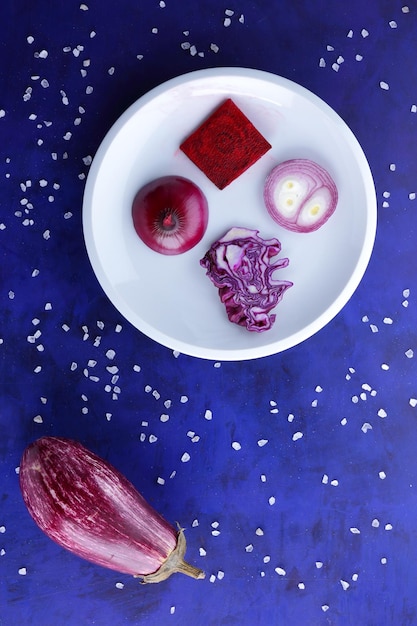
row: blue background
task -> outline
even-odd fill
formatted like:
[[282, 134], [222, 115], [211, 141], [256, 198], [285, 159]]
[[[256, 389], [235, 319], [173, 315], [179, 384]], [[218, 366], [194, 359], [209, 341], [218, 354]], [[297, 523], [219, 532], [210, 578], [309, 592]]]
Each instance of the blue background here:
[[[417, 409], [416, 342], [417, 116], [417, 10], [414, 3], [373, 0], [330, 1], [204, 0], [194, 4], [176, 0], [86, 0], [87, 10], [78, 1], [4, 0], [0, 6], [0, 434], [0, 623], [5, 626], [117, 625], [327, 625], [404, 626], [417, 624], [416, 576], [417, 572]], [[146, 338], [121, 317], [102, 292], [89, 263], [83, 240], [81, 207], [88, 165], [106, 132], [126, 108], [151, 88], [184, 72], [215, 66], [244, 66], [269, 71], [298, 82], [325, 100], [349, 124], [365, 151], [374, 176], [378, 201], [378, 227], [374, 252], [362, 283], [344, 309], [328, 326], [306, 342], [282, 354], [243, 363], [216, 363], [176, 354]], [[73, 437], [113, 463], [172, 524], [178, 520], [187, 530], [188, 560], [206, 570], [206, 580], [194, 581], [178, 574], [160, 585], [140, 586], [135, 579], [86, 563], [52, 543], [33, 523], [19, 495], [17, 468], [25, 445], [44, 434]], [[226, 26], [227, 8], [234, 12]]]

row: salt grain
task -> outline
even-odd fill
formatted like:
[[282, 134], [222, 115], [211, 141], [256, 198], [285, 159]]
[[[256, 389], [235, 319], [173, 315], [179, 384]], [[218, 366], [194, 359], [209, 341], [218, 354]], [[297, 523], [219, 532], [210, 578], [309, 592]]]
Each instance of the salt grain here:
[[191, 458], [189, 453], [185, 452], [181, 457], [181, 461], [184, 463], [189, 461], [190, 459]]
[[209, 409], [207, 409], [204, 414], [204, 418], [207, 420], [211, 420], [212, 418], [212, 411]]
[[27, 570], [26, 567], [23, 567], [18, 570], [18, 574], [24, 576], [27, 574]]
[[238, 451], [239, 450], [241, 449], [241, 444], [238, 442], [234, 441], [233, 443], [232, 441], [232, 445], [231, 443], [233, 449]]
[[386, 473], [384, 471], [380, 471], [379, 473], [379, 477], [382, 481], [383, 480], [386, 478]]
[[355, 527], [351, 527], [350, 530], [351, 533], [354, 534], [360, 534], [360, 530], [359, 529]]
[[276, 573], [281, 576], [285, 576], [286, 574], [286, 570], [280, 567], [276, 567], [275, 570]]
[[376, 518], [374, 519], [373, 519], [371, 523], [372, 527], [377, 528], [380, 526], [380, 523], [378, 519]]
[[301, 432], [297, 432], [293, 434], [292, 439], [294, 441], [296, 441], [302, 438], [303, 437], [303, 433]]
[[271, 505], [271, 506], [275, 504], [276, 500], [274, 496], [271, 496], [268, 500], [269, 505]]
[[410, 406], [414, 408], [415, 407], [417, 406], [417, 399], [415, 398], [410, 398], [409, 401]]
[[259, 439], [257, 443], [259, 447], [261, 447], [265, 446], [268, 442], [268, 440], [266, 439], [261, 439], [260, 441]]
[[389, 90], [389, 84], [384, 81], [380, 81], [380, 85], [381, 89], [385, 90]]
[[363, 30], [362, 28], [361, 34], [363, 38], [365, 38], [369, 35], [369, 31], [368, 31], [364, 28]]
[[414, 354], [414, 353], [412, 349], [408, 349], [405, 353], [405, 356], [410, 359], [413, 358]]
[[382, 409], [379, 409], [377, 414], [380, 418], [384, 418], [387, 417], [387, 413], [384, 409], [380, 408]]
[[346, 590], [350, 587], [350, 584], [346, 581], [341, 579], [340, 582], [340, 583], [342, 586], [343, 590], [347, 591]]

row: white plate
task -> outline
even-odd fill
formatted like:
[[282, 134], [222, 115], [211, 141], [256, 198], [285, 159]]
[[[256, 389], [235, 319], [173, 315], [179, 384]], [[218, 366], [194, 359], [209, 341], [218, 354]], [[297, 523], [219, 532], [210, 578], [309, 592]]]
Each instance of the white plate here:
[[[305, 340], [325, 326], [344, 306], [358, 286], [370, 259], [376, 231], [376, 195], [370, 168], [358, 141], [343, 120], [323, 101], [306, 89], [286, 79], [262, 71], [239, 68], [216, 68], [189, 73], [170, 80], [144, 95], [123, 114], [106, 135], [93, 161], [86, 184], [83, 209], [83, 227], [90, 261], [104, 291], [123, 316], [142, 332], [163, 345], [189, 355], [216, 360], [246, 360], [278, 353]], [[199, 262], [211, 244], [233, 226], [240, 226], [258, 230], [263, 239], [277, 237], [282, 243], [282, 255], [290, 259], [289, 266], [275, 275], [294, 282], [274, 311], [277, 316], [274, 327], [262, 333], [254, 333], [229, 322], [216, 290]], [[152, 251], [136, 236], [131, 219], [131, 203], [138, 189], [152, 179], [168, 174], [182, 175], [196, 183], [206, 195], [209, 206], [209, 224], [204, 237], [197, 246], [182, 255], [166, 256]], [[254, 165], [221, 192], [179, 149], [180, 143], [227, 97], [232, 98], [272, 145], [272, 149]], [[336, 211], [327, 223], [315, 233], [299, 234], [284, 230], [271, 219], [263, 203], [263, 184], [268, 173], [277, 163], [291, 158], [309, 158], [318, 162], [330, 172], [338, 187], [339, 199]]]

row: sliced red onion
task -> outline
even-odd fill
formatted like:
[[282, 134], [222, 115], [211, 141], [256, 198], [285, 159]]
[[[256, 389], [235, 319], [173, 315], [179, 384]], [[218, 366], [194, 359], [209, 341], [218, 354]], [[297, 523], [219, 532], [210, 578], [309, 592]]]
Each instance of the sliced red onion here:
[[56, 543], [79, 556], [96, 564], [141, 578], [143, 582], [160, 582], [175, 572], [181, 572], [195, 578], [204, 578], [204, 573], [183, 560], [186, 547], [185, 537], [182, 528], [178, 532], [149, 505], [143, 497], [125, 477], [107, 462], [85, 448], [79, 442], [57, 437], [42, 437], [27, 447], [22, 456], [19, 475], [20, 485], [24, 501], [34, 521]]
[[271, 328], [277, 316], [270, 311], [279, 303], [284, 293], [294, 283], [273, 278], [273, 271], [288, 266], [289, 260], [284, 258], [272, 263], [272, 258], [279, 254], [281, 250], [281, 244], [276, 238], [265, 240], [259, 236], [258, 231], [239, 227], [233, 227], [222, 238], [214, 242], [200, 263], [207, 271], [207, 275], [218, 289], [220, 298], [225, 305], [228, 318], [232, 322], [245, 327], [249, 331], [262, 332]]
[[264, 191], [264, 200], [269, 213], [276, 222], [287, 229], [301, 233], [305, 233], [317, 230], [326, 222], [335, 211], [338, 199], [338, 191], [335, 183], [328, 172], [318, 164], [308, 159], [293, 159], [281, 163], [272, 170], [266, 180]]
[[208, 207], [206, 198], [200, 189], [191, 181], [183, 177], [171, 175], [159, 178], [145, 185], [135, 196], [132, 207], [132, 214], [135, 230], [144, 243], [157, 252], [168, 255], [176, 255], [186, 252], [196, 245], [204, 235], [208, 221]]

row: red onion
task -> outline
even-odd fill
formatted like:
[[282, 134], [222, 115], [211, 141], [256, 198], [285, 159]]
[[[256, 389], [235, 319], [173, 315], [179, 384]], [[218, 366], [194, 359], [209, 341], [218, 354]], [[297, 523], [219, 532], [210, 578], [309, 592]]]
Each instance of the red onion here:
[[77, 555], [96, 564], [141, 578], [143, 582], [160, 582], [175, 572], [181, 572], [195, 578], [204, 578], [204, 572], [183, 561], [186, 545], [183, 529], [177, 531], [154, 510], [126, 478], [112, 466], [77, 442], [63, 438], [43, 437], [28, 446], [24, 452], [20, 466], [20, 485], [24, 501], [34, 521], [52, 540]]
[[273, 271], [288, 266], [289, 260], [284, 258], [273, 263], [271, 261], [281, 250], [281, 243], [275, 238], [267, 240], [263, 239], [258, 235], [258, 231], [245, 228], [233, 227], [222, 238], [214, 242], [200, 263], [207, 271], [207, 275], [218, 289], [220, 298], [225, 306], [229, 321], [245, 327], [249, 331], [263, 332], [271, 328], [276, 318], [275, 314], [270, 313], [282, 298], [284, 293], [293, 283], [272, 278]]
[[196, 245], [204, 235], [208, 221], [208, 207], [206, 199], [201, 190], [191, 181], [179, 176], [164, 176], [149, 183], [139, 190], [134, 199], [132, 207], [132, 214], [135, 230], [144, 243], [157, 252], [168, 255], [176, 255], [187, 251]]
[[308, 159], [295, 159], [283, 162], [274, 168], [267, 178], [264, 190], [264, 200], [269, 213], [276, 222], [287, 229], [301, 233], [307, 233], [318, 229], [327, 221], [336, 209], [338, 198], [338, 191], [335, 183], [328, 172], [318, 164]]

